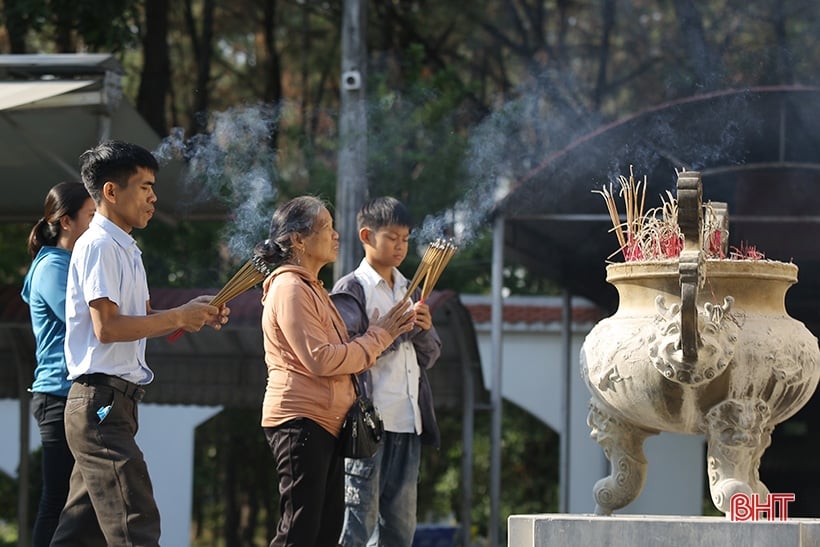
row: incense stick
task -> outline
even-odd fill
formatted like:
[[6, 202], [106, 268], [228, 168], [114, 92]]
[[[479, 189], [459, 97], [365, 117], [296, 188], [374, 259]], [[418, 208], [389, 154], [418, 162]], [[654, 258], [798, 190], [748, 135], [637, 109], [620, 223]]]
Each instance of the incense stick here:
[[437, 241], [436, 252], [432, 258], [430, 267], [424, 281], [421, 298], [425, 300], [429, 297], [434, 287], [450, 260], [457, 250], [453, 243]]
[[645, 175], [642, 180], [635, 181], [632, 165], [630, 168], [630, 177], [619, 176], [620, 191], [618, 193], [625, 205], [625, 222], [621, 222], [612, 185], [605, 186], [600, 190], [592, 190], [603, 197], [613, 225], [612, 231], [614, 231], [618, 240], [619, 248], [606, 259], [609, 259], [620, 251], [627, 260], [634, 260], [641, 252], [639, 239], [643, 229], [647, 183]]
[[427, 245], [428, 247], [402, 300], [409, 298], [419, 285], [422, 284], [421, 301], [424, 301], [429, 296], [442, 273], [452, 257], [458, 249], [451, 241], [439, 239]]
[[[270, 274], [271, 270], [270, 266], [263, 260], [259, 257], [253, 257], [246, 262], [210, 301], [210, 304], [215, 306], [220, 307], [251, 288], [262, 281]], [[184, 329], [179, 329], [167, 337], [167, 341], [172, 342], [176, 340], [185, 332]]]
[[423, 256], [421, 261], [414, 275], [402, 300], [408, 299], [413, 292], [423, 280], [429, 269], [429, 256], [431, 253], [432, 246], [428, 246], [428, 248]]

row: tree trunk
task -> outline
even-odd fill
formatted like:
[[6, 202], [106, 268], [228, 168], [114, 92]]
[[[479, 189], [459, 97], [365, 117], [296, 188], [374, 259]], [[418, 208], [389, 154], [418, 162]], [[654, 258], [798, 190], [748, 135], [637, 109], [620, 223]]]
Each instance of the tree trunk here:
[[240, 545], [240, 509], [237, 491], [238, 487], [238, 475], [237, 470], [240, 463], [236, 449], [236, 441], [229, 433], [222, 447], [223, 452], [225, 456], [223, 474], [224, 478], [223, 489], [225, 497], [224, 515], [225, 519], [224, 538], [226, 547], [235, 547]]
[[145, 0], [145, 14], [146, 28], [142, 43], [144, 60], [137, 100], [137, 108], [140, 113], [159, 136], [165, 136], [167, 132], [166, 103], [170, 85], [170, 61], [168, 41], [169, 0]]
[[603, 26], [601, 34], [601, 40], [599, 45], [598, 66], [598, 71], [594, 93], [593, 101], [595, 111], [599, 111], [606, 90], [608, 79], [607, 75], [611, 42], [610, 38], [615, 25], [615, 15], [616, 11], [615, 0], [604, 0], [602, 10], [602, 22]]
[[197, 55], [197, 73], [194, 102], [194, 115], [193, 120], [196, 126], [195, 133], [203, 132], [207, 126], [207, 118], [201, 115], [207, 112], [210, 100], [209, 94], [210, 76], [212, 60], [212, 51], [214, 14], [215, 6], [214, 0], [204, 0], [202, 10], [202, 26]]
[[26, 53], [26, 35], [30, 27], [29, 21], [26, 16], [26, 0], [5, 0], [3, 3], [2, 12], [5, 25], [4, 24], [10, 46], [10, 53], [15, 54], [21, 54]]
[[684, 49], [687, 53], [695, 78], [694, 84], [695, 88], [689, 92], [706, 92], [715, 88], [721, 78], [717, 57], [715, 53], [709, 45], [707, 39], [702, 16], [694, 0], [674, 0], [674, 5]]
[[361, 254], [356, 223], [357, 212], [365, 200], [368, 192], [367, 165], [366, 65], [367, 61], [366, 30], [366, 0], [345, 0], [342, 24], [342, 73], [339, 127], [339, 143], [336, 197], [336, 219], [340, 245], [340, 250], [333, 270], [334, 280], [353, 270], [361, 259]]
[[[265, 103], [272, 105], [278, 111], [282, 98], [281, 71], [281, 64], [275, 41], [277, 0], [266, 0], [264, 4], [264, 46], [267, 65], [264, 74], [264, 98]], [[273, 150], [277, 149], [279, 124], [275, 123], [271, 128], [270, 146]]]
[[790, 84], [794, 83], [794, 68], [790, 54], [787, 18], [783, 4], [780, 0], [775, 0], [772, 7], [773, 11], [771, 18], [771, 22], [774, 31], [776, 58], [775, 56], [776, 68], [775, 72], [776, 76], [775, 84]]
[[76, 51], [73, 31], [75, 23], [72, 10], [73, 6], [60, 6], [60, 9], [57, 10], [54, 17], [55, 35], [55, 45], [58, 53], [72, 53]]

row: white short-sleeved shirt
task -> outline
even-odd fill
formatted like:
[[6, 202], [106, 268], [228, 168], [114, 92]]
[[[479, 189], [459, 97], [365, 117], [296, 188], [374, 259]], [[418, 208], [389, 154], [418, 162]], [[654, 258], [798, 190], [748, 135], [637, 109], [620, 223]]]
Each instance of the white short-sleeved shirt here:
[[103, 297], [118, 305], [120, 315], [146, 316], [149, 297], [147, 279], [140, 251], [133, 237], [99, 213], [95, 213], [88, 229], [76, 242], [71, 257], [67, 284], [66, 305], [66, 330], [65, 351], [69, 379], [74, 379], [83, 374], [98, 373], [113, 375], [138, 384], [147, 384], [153, 380], [153, 373], [146, 363], [145, 358], [146, 338], [128, 342], [100, 343], [95, 334], [90, 313], [89, 302]]
[[[370, 369], [373, 386], [373, 401], [381, 416], [386, 430], [398, 433], [421, 433], [422, 428], [418, 397], [420, 371], [414, 346], [408, 339], [399, 344], [395, 351], [388, 350], [378, 358], [375, 365]], [[375, 310], [379, 310], [380, 315], [384, 315], [403, 297], [408, 285], [407, 279], [394, 267], [393, 272], [393, 289], [364, 259], [354, 273], [364, 290], [367, 316], [372, 318]]]

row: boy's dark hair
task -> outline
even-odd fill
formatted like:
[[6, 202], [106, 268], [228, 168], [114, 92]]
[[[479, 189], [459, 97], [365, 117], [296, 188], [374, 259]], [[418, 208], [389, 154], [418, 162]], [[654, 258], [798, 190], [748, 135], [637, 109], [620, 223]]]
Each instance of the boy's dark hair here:
[[361, 207], [357, 215], [357, 223], [358, 229], [366, 227], [370, 229], [375, 230], [391, 225], [412, 228], [413, 224], [412, 216], [406, 206], [398, 200], [392, 197], [386, 196], [372, 199]]
[[137, 172], [138, 168], [145, 168], [155, 173], [159, 171], [159, 164], [153, 154], [147, 150], [135, 144], [114, 140], [110, 140], [101, 143], [81, 154], [80, 159], [82, 180], [88, 192], [97, 204], [100, 200], [102, 189], [105, 183], [109, 181], [116, 183], [119, 187], [126, 187], [129, 177]]

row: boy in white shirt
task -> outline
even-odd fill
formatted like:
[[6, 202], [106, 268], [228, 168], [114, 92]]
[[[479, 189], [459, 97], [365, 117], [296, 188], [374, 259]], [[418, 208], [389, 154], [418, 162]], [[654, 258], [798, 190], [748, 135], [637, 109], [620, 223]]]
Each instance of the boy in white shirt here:
[[[433, 326], [429, 307], [419, 300], [419, 289], [412, 296], [417, 323], [411, 332], [401, 336], [378, 359], [374, 367], [359, 376], [359, 380], [365, 392], [371, 395], [384, 423], [385, 433], [382, 445], [372, 458], [345, 460], [345, 514], [343, 531], [339, 543], [345, 547], [373, 546], [398, 547], [411, 546], [416, 526], [417, 487], [422, 443], [438, 446], [440, 441], [430, 388], [425, 371], [433, 365], [440, 355], [441, 342]], [[362, 207], [357, 216], [359, 235], [366, 254], [358, 268], [337, 281], [330, 294], [352, 337], [365, 332], [370, 318], [377, 310], [382, 316], [405, 295], [409, 282], [397, 269], [407, 255], [412, 220], [406, 207], [393, 197], [381, 197], [370, 201]]]

